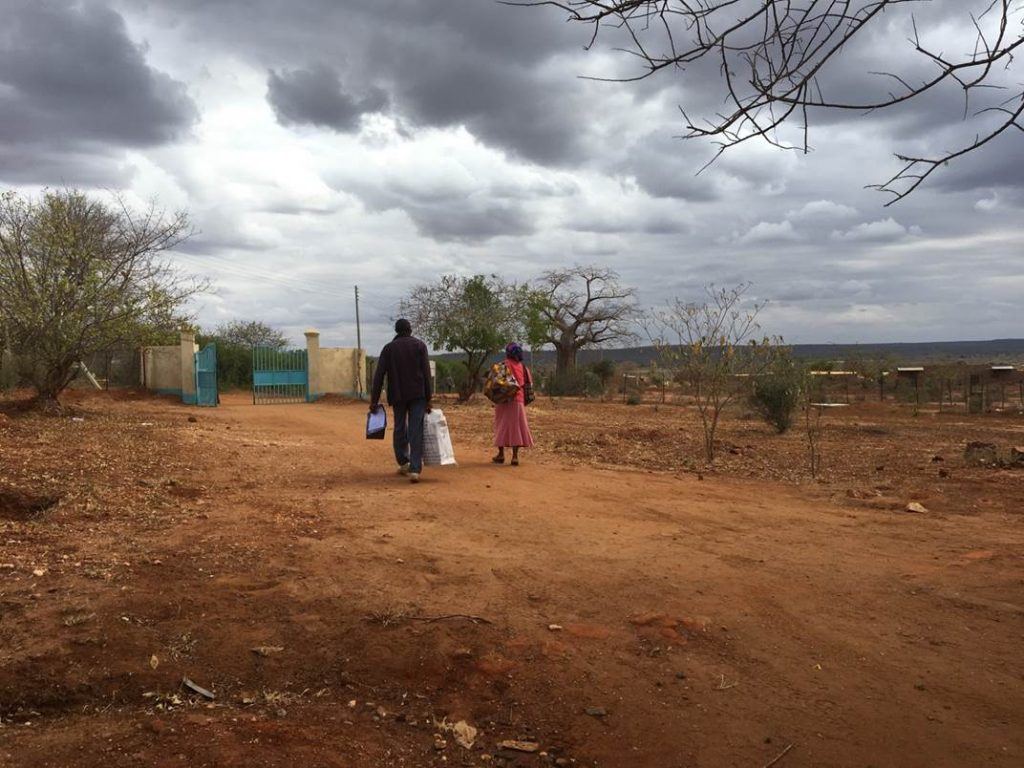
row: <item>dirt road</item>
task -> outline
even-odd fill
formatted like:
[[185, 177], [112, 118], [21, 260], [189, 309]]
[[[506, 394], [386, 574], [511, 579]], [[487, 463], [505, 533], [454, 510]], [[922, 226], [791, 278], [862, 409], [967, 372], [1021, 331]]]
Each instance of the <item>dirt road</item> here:
[[[132, 523], [130, 512], [59, 533], [52, 520], [8, 526], [0, 561], [15, 565], [3, 578], [0, 759], [10, 765], [330, 765], [547, 765], [761, 767], [780, 755], [779, 766], [1018, 766], [1024, 764], [1024, 532], [1019, 515], [913, 515], [836, 505], [825, 488], [572, 466], [550, 460], [495, 468], [481, 436], [464, 434], [458, 409], [448, 411], [460, 466], [428, 470], [417, 487], [394, 474], [388, 445], [361, 440], [363, 406], [330, 404], [253, 407], [242, 397], [227, 397], [221, 408], [197, 411], [155, 401], [95, 405], [124, 423], [149, 423], [168, 450], [160, 463], [124, 455], [119, 465], [164, 505], [155, 523]], [[444, 719], [478, 727], [475, 747], [467, 751], [437, 724]], [[178, 685], [183, 674], [217, 693], [213, 702], [185, 698]], [[536, 755], [497, 749], [503, 738], [535, 741]], [[96, 578], [82, 578], [82, 561], [104, 564]]]

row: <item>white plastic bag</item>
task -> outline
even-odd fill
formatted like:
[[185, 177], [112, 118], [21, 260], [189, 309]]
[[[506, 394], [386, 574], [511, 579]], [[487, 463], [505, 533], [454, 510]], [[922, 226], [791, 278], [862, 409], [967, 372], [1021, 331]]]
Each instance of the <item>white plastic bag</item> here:
[[436, 408], [424, 417], [423, 465], [433, 466], [454, 465], [456, 461], [446, 420], [442, 411]]

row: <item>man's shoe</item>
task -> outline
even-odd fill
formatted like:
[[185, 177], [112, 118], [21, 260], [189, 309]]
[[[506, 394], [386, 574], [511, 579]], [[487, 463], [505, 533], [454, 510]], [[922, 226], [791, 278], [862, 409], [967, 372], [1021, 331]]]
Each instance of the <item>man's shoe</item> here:
[[414, 484], [420, 482], [420, 474], [416, 472], [410, 472], [409, 474], [410, 482]]
[[409, 475], [410, 473], [409, 465], [407, 464], [399, 465], [398, 474], [405, 476]]

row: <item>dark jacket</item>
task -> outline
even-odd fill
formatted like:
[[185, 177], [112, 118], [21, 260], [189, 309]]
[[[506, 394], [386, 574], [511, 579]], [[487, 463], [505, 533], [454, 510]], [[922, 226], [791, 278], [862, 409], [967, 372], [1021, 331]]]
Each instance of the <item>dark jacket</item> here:
[[389, 403], [404, 402], [420, 399], [430, 400], [432, 396], [428, 351], [423, 341], [411, 336], [397, 336], [381, 350], [374, 376], [371, 394], [371, 403], [379, 403], [385, 377], [387, 378], [387, 397]]

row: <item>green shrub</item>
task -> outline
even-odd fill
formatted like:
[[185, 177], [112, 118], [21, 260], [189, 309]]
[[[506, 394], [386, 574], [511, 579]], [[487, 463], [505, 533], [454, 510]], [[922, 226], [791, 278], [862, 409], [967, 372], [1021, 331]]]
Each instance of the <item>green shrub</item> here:
[[251, 347], [241, 344], [229, 343], [216, 336], [199, 335], [196, 340], [201, 349], [211, 342], [216, 343], [218, 388], [222, 391], [236, 389], [250, 389], [252, 385], [252, 367], [253, 353]]
[[608, 387], [612, 382], [616, 373], [617, 367], [613, 360], [603, 359], [593, 362], [590, 366], [590, 370], [597, 376], [606, 391]]
[[232, 388], [247, 389], [252, 387], [252, 365], [253, 353], [251, 348], [245, 346], [218, 342], [217, 346], [218, 360], [218, 375], [220, 386], [225, 389]]
[[559, 376], [555, 375], [549, 378], [546, 384], [546, 394], [554, 397], [569, 396], [599, 397], [604, 391], [604, 386], [599, 376], [591, 370], [580, 370]]
[[754, 382], [749, 401], [751, 406], [761, 417], [764, 421], [776, 429], [779, 434], [786, 432], [792, 424], [794, 415], [800, 401], [802, 374], [797, 365], [787, 358], [778, 363], [766, 374]]
[[640, 405], [642, 401], [640, 395], [635, 393], [629, 395], [626, 401], [626, 405], [633, 406]]
[[438, 391], [447, 393], [459, 391], [466, 379], [467, 373], [465, 362], [461, 360], [436, 360], [436, 378], [435, 385]]

